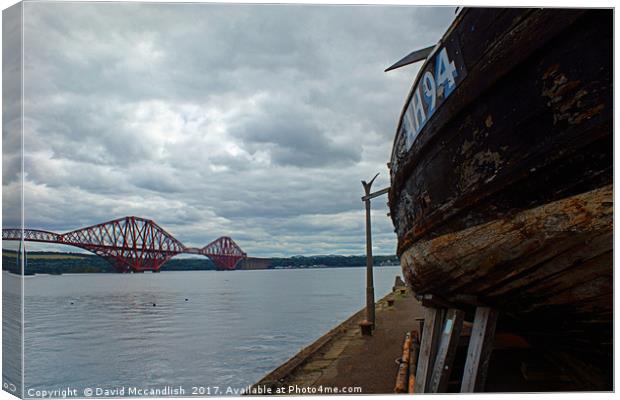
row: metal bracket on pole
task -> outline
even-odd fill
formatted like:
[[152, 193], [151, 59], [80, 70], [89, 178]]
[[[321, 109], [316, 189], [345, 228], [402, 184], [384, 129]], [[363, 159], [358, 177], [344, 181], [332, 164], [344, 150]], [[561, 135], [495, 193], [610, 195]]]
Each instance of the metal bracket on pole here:
[[389, 192], [390, 187], [386, 187], [388, 188], [385, 188], [373, 193], [371, 193], [362, 197], [362, 201], [370, 200], [371, 199], [380, 196]]

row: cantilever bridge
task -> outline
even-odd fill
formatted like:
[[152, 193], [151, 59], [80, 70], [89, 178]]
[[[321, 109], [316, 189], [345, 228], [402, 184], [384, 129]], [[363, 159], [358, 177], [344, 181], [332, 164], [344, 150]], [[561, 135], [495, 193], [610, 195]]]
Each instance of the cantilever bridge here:
[[203, 255], [211, 259], [219, 270], [234, 270], [239, 261], [247, 257], [246, 253], [229, 237], [223, 236], [201, 248], [195, 248], [187, 247], [158, 225], [154, 221], [134, 216], [129, 216], [60, 234], [41, 230], [9, 228], [2, 230], [2, 240], [21, 240], [23, 231], [23, 240], [35, 242], [53, 243], [73, 246], [87, 250], [104, 258], [113, 265], [118, 272], [131, 272], [158, 271], [171, 257], [182, 253]]

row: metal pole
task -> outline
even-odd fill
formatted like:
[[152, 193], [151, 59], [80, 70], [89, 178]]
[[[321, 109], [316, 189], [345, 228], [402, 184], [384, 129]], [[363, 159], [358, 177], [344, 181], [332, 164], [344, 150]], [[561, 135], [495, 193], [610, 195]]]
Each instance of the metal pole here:
[[[366, 312], [367, 320], [372, 323], [373, 329], [375, 325], [375, 309], [374, 290], [373, 267], [372, 249], [371, 226], [371, 209], [370, 198], [367, 198], [363, 201], [365, 202], [366, 216], [366, 255], [367, 259], [366, 266]], [[371, 193], [371, 186], [379, 174], [376, 174], [374, 178], [369, 182], [361, 181], [364, 188], [366, 197], [368, 197]]]

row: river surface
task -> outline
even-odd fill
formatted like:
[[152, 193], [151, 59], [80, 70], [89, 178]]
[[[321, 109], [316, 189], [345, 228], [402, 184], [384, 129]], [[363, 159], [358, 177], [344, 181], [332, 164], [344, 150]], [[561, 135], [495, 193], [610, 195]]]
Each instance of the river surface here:
[[[169, 272], [137, 274], [81, 274], [56, 276], [38, 275], [25, 277], [24, 336], [25, 360], [24, 384], [26, 397], [40, 397], [39, 390], [76, 389], [81, 398], [86, 388], [142, 388], [183, 387], [186, 395], [192, 395], [193, 388], [241, 388], [254, 383], [333, 327], [364, 306], [365, 268], [331, 268], [327, 269], [309, 269], [219, 272], [215, 271]], [[3, 381], [18, 382], [19, 358], [18, 343], [7, 341], [7, 334], [14, 337], [19, 331], [19, 278], [5, 272], [3, 276], [4, 325], [5, 343], [13, 349], [4, 347]], [[388, 293], [400, 271], [399, 267], [375, 267], [375, 290], [377, 299]]]

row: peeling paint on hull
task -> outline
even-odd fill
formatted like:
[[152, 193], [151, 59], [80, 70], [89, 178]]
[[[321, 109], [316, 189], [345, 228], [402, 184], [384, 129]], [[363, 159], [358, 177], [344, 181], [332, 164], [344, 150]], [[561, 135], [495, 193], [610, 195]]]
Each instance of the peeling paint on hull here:
[[[512, 213], [596, 188], [611, 183], [613, 170], [612, 121], [613, 111], [612, 80], [612, 13], [608, 10], [590, 10], [471, 9], [463, 11], [447, 35], [460, 35], [463, 59], [469, 74], [426, 124], [408, 151], [399, 123], [391, 162], [390, 214], [399, 240], [397, 252], [401, 253], [417, 240], [426, 239], [489, 221]], [[486, 34], [495, 34], [490, 40]], [[474, 40], [471, 31], [478, 35]]]
[[[592, 299], [597, 293], [601, 299], [612, 293], [612, 274], [611, 261], [613, 241], [613, 191], [610, 185], [605, 187], [523, 211], [515, 215], [440, 236], [429, 240], [416, 242], [401, 255], [401, 264], [405, 278], [417, 293], [433, 293], [449, 301], [458, 302], [461, 295], [475, 295], [480, 302], [511, 310], [516, 315], [528, 313], [544, 308], [551, 304], [575, 304], [575, 313], [583, 312], [582, 318], [590, 318], [590, 307], [583, 307], [583, 300]], [[576, 287], [600, 278], [601, 285], [597, 292], [583, 294]], [[612, 311], [612, 304], [603, 300], [599, 306], [600, 312], [609, 315]]]
[[390, 213], [398, 239], [398, 252], [408, 284], [419, 294], [433, 294], [471, 311], [473, 303], [495, 306], [521, 323], [516, 326], [526, 332], [541, 332], [553, 338], [550, 344], [572, 346], [579, 342], [589, 352], [611, 357], [613, 302], [613, 11], [605, 10], [533, 9], [464, 9], [441, 41], [447, 42], [457, 35], [466, 76], [408, 144], [403, 120], [413, 96], [407, 99], [395, 138], [391, 165]]

